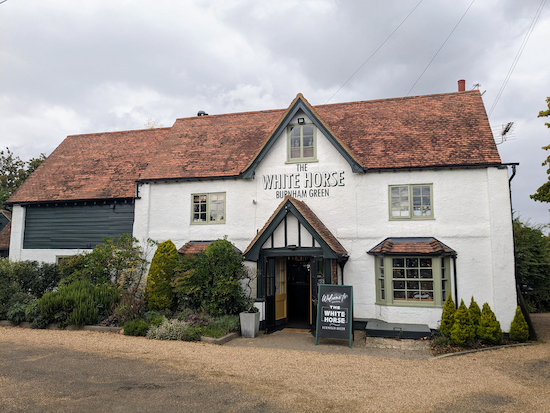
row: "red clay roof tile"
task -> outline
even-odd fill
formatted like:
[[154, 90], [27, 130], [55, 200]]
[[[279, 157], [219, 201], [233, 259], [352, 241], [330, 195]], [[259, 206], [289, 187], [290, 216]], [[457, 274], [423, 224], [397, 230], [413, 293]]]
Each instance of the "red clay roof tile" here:
[[131, 198], [135, 196], [135, 182], [151, 160], [170, 128], [153, 129], [68, 136], [8, 200], [12, 203], [70, 200]]
[[[292, 106], [299, 98], [309, 105], [305, 99], [299, 94], [288, 109], [205, 116], [180, 119], [170, 128], [70, 136], [56, 149], [8, 201], [12, 203], [70, 200], [125, 198], [134, 197], [135, 180], [190, 179], [240, 176], [259, 154]], [[350, 154], [364, 169], [388, 169], [460, 166], [497, 165], [501, 162], [491, 131], [479, 91], [465, 92], [314, 106], [310, 109]]]

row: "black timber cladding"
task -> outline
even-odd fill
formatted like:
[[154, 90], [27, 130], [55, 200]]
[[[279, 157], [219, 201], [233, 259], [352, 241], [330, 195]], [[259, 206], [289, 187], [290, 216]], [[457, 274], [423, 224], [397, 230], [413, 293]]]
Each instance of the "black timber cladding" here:
[[134, 218], [134, 202], [112, 202], [51, 204], [26, 205], [25, 226], [23, 249], [92, 249], [106, 237], [117, 237], [122, 234], [127, 233], [132, 234]]

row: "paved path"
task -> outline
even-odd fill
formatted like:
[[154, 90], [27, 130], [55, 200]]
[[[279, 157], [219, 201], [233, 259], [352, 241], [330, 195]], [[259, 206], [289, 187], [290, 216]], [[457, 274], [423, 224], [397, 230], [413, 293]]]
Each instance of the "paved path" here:
[[54, 331], [0, 327], [0, 412], [248, 412], [452, 412], [550, 412], [550, 314], [534, 314], [533, 318], [541, 340], [547, 341], [533, 346], [510, 348], [442, 359], [418, 357], [413, 359], [390, 355], [408, 350], [387, 348], [385, 355], [373, 355], [373, 349], [357, 345], [351, 349], [341, 342], [308, 345], [306, 336], [279, 335], [280, 348], [261, 347], [271, 339], [252, 340], [221, 346], [201, 343], [165, 342], [124, 336], [119, 334], [84, 331]]

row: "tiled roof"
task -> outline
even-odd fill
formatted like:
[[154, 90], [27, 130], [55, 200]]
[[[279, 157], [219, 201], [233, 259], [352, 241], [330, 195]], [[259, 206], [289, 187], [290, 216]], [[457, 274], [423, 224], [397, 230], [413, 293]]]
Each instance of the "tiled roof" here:
[[310, 208], [304, 202], [287, 195], [275, 210], [263, 227], [256, 235], [243, 254], [246, 255], [265, 232], [271, 223], [288, 202], [292, 203], [298, 211], [321, 237], [333, 251], [342, 256], [348, 255], [347, 252], [337, 239], [326, 227]]
[[197, 116], [192, 118], [178, 119], [175, 123], [162, 146], [141, 178], [145, 179], [164, 179], [235, 176], [244, 170], [248, 163], [265, 143], [285, 110], [273, 110], [222, 115]]
[[434, 95], [312, 106], [299, 94], [288, 109], [229, 114], [201, 116], [179, 119], [169, 128], [70, 136], [54, 151], [8, 201], [12, 203], [70, 200], [133, 198], [136, 180], [189, 179], [239, 176], [247, 169], [272, 137], [282, 121], [299, 99], [303, 102], [334, 137], [335, 141], [365, 170], [434, 167], [496, 165], [501, 162], [491, 131], [479, 90]]
[[[178, 251], [179, 254], [186, 255], [190, 255], [197, 254], [206, 250], [207, 247], [215, 241], [190, 241], [183, 245]], [[241, 254], [241, 250], [233, 245], [233, 249], [238, 253]]]
[[387, 238], [368, 252], [369, 254], [380, 255], [405, 255], [409, 254], [442, 255], [456, 255], [456, 252], [436, 239], [432, 238], [419, 237], [417, 238]]
[[135, 197], [135, 182], [153, 157], [170, 128], [153, 129], [68, 136], [8, 200], [12, 203], [66, 200], [106, 199], [129, 198]]
[[[500, 158], [492, 134], [479, 91], [465, 92], [313, 106], [312, 111], [342, 145], [364, 169], [387, 169], [500, 164]], [[242, 173], [266, 143], [288, 109], [195, 117], [177, 120], [157, 154], [142, 176], [143, 180], [235, 176]]]
[[190, 255], [197, 254], [204, 251], [213, 241], [189, 241], [181, 247], [178, 251], [179, 254], [186, 255]]
[[347, 145], [364, 168], [383, 169], [491, 164], [501, 164], [480, 93], [475, 91], [443, 94], [316, 106], [315, 110], [336, 136]]

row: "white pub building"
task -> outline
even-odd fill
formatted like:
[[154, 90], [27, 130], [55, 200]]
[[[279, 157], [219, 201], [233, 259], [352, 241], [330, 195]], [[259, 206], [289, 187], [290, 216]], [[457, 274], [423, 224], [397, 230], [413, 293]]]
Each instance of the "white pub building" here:
[[224, 236], [243, 253], [247, 265], [257, 270], [256, 300], [264, 326], [313, 324], [318, 283], [352, 285], [355, 319], [395, 323], [427, 324], [432, 329], [438, 326], [445, 298], [451, 293], [454, 300], [488, 302], [506, 332], [517, 308], [508, 168], [499, 157], [479, 91], [464, 91], [462, 80], [456, 93], [312, 106], [300, 93], [286, 109], [219, 115], [205, 115], [179, 119], [170, 128], [165, 128], [68, 136], [10, 199], [13, 206], [10, 260], [40, 260], [50, 262], [93, 248], [103, 237], [131, 233], [139, 240], [173, 241], [182, 253], [195, 251]]

